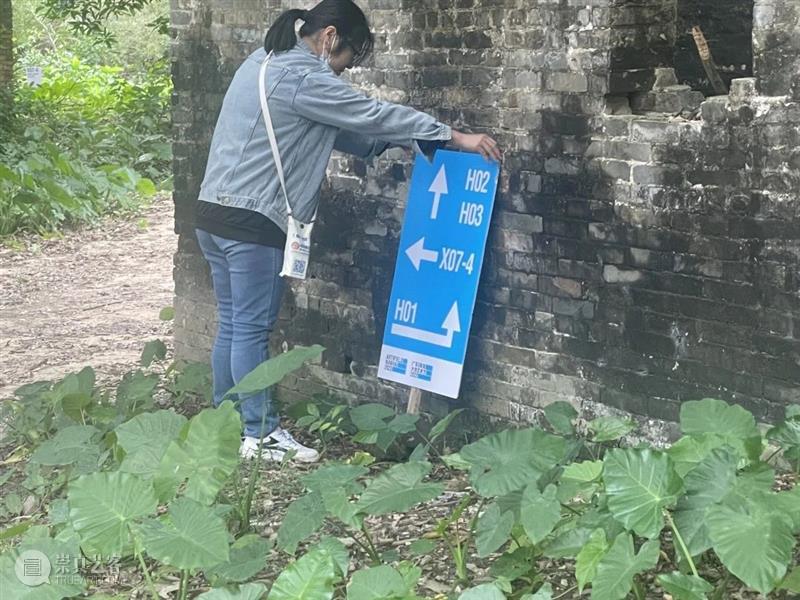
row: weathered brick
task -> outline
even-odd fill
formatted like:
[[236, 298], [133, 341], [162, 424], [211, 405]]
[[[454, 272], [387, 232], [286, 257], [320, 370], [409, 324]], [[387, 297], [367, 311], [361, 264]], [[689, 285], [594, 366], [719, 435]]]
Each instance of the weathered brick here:
[[[415, 0], [365, 0], [376, 34], [376, 53], [366, 66], [350, 73], [354, 84], [383, 99], [408, 103], [452, 124], [495, 136], [504, 148], [502, 176], [473, 327], [461, 402], [513, 419], [531, 419], [544, 404], [561, 398], [585, 407], [596, 402], [657, 418], [676, 419], [681, 401], [712, 395], [739, 402], [765, 419], [780, 415], [783, 404], [799, 401], [792, 385], [800, 327], [799, 210], [795, 200], [800, 178], [800, 109], [784, 97], [799, 99], [796, 13], [785, 0], [755, 1], [756, 79], [735, 82], [732, 97], [704, 101], [699, 118], [684, 120], [663, 114], [633, 115], [627, 95], [633, 92], [633, 109], [680, 111], [695, 105], [699, 94], [656, 70], [677, 56], [678, 80], [693, 80], [680, 59], [692, 38], [676, 38], [693, 3], [627, 3], [604, 0], [542, 1], [531, 11], [504, 0], [441, 0], [420, 8]], [[371, 165], [343, 156], [332, 161], [316, 230], [312, 279], [288, 290], [273, 342], [326, 344], [325, 364], [288, 381], [281, 396], [295, 401], [328, 386], [350, 402], [378, 399], [401, 407], [408, 391], [374, 379], [411, 168], [400, 151], [390, 152]], [[266, 13], [244, 5], [232, 11], [227, 0], [182, 0], [173, 5], [173, 50], [176, 230], [181, 234], [175, 265], [176, 347], [182, 356], [206, 357], [214, 325], [214, 307], [206, 267], [192, 239], [192, 215], [213, 125], [227, 85], [240, 61], [260, 43], [262, 25], [291, 4], [283, 0], [269, 3]], [[713, 35], [722, 20], [746, 38], [751, 17], [738, 4], [713, 0], [702, 7], [707, 34]], [[715, 38], [715, 58], [726, 61], [733, 37]], [[728, 79], [742, 70], [735, 60], [722, 73]], [[770, 35], [786, 43], [763, 44]]]

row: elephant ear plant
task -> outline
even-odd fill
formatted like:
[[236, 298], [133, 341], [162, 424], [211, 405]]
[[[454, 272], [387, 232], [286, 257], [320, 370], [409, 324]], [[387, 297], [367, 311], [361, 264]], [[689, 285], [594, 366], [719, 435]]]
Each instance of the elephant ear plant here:
[[[231, 507], [218, 504], [218, 495], [234, 473], [239, 462], [241, 419], [232, 401], [226, 400], [217, 408], [207, 408], [189, 420], [168, 409], [141, 413], [117, 425], [106, 436], [90, 425], [65, 426], [33, 453], [41, 464], [76, 463], [70, 467], [78, 476], [68, 481], [66, 499], [54, 502], [50, 512], [55, 539], [45, 527], [46, 537], [27, 537], [19, 548], [0, 557], [0, 563], [8, 567], [29, 546], [44, 552], [55, 566], [58, 554], [76, 559], [83, 555], [135, 561], [147, 582], [153, 600], [158, 600], [148, 562], [180, 573], [179, 599], [187, 598], [190, 575], [202, 570], [210, 581], [231, 585], [246, 581], [264, 568], [271, 543], [257, 535], [246, 535], [234, 541], [225, 521]], [[324, 350], [318, 347], [296, 349], [263, 363], [231, 391], [265, 389]], [[80, 593], [85, 586], [80, 577], [73, 577], [66, 586], [55, 579], [36, 588], [27, 588], [12, 576], [7, 582], [5, 568], [0, 583], [14, 598], [64, 598]], [[265, 590], [260, 584], [248, 584], [234, 594], [223, 588], [202, 595], [206, 598], [259, 598]], [[124, 398], [139, 397], [130, 390]]]
[[[752, 415], [743, 408], [712, 399], [684, 403], [681, 413], [682, 438], [667, 451], [644, 448], [605, 448], [595, 459], [561, 463], [570, 452], [568, 439], [525, 430], [495, 434], [465, 448], [451, 460], [468, 467], [473, 486], [484, 507], [475, 526], [476, 546], [480, 557], [506, 548], [492, 568], [498, 588], [518, 597], [538, 584], [533, 557], [574, 558], [579, 591], [590, 585], [593, 600], [622, 600], [632, 591], [639, 599], [646, 595], [638, 575], [655, 568], [659, 561], [672, 564], [672, 571], [658, 575], [658, 583], [677, 600], [700, 600], [715, 590], [701, 575], [705, 563], [714, 556], [728, 572], [719, 587], [724, 588], [732, 576], [765, 595], [789, 582], [786, 576], [800, 527], [800, 488], [774, 492], [775, 472], [771, 465], [759, 459], [765, 443]], [[790, 421], [770, 430], [768, 437], [792, 440]], [[561, 432], [568, 433], [570, 418], [559, 421]], [[789, 459], [794, 446], [788, 443]]]

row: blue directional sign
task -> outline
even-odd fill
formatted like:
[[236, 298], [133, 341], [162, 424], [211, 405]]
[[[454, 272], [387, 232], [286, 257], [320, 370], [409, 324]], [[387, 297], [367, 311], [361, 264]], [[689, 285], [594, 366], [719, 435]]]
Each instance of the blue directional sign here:
[[499, 165], [477, 154], [441, 151], [436, 153], [432, 164], [419, 155], [414, 167], [389, 306], [378, 373], [379, 377], [454, 398], [458, 397], [472, 318], [498, 179]]

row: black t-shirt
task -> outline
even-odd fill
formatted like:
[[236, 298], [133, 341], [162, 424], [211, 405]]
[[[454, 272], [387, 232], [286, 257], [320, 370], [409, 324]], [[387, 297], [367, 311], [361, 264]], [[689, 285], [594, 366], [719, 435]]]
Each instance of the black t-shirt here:
[[286, 235], [271, 219], [255, 211], [202, 201], [197, 202], [195, 226], [214, 235], [233, 240], [255, 243], [281, 249], [285, 248]]

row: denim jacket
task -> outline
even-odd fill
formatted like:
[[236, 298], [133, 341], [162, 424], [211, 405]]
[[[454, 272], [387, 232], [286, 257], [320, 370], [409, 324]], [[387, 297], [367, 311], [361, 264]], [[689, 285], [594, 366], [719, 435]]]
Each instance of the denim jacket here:
[[[416, 141], [438, 141], [451, 139], [451, 129], [431, 116], [408, 107], [373, 99], [354, 89], [313, 52], [302, 39], [293, 49], [274, 55], [268, 67], [266, 87], [270, 111], [284, 168], [289, 199], [295, 217], [304, 222], [310, 221], [318, 205], [320, 189], [332, 151], [336, 149], [368, 160], [389, 146], [417, 147]], [[208, 161], [199, 196], [202, 201], [256, 211], [269, 218], [285, 231], [287, 220], [286, 208], [260, 107], [258, 75], [267, 52], [262, 48], [250, 55], [238, 69], [226, 94], [212, 139]]]

